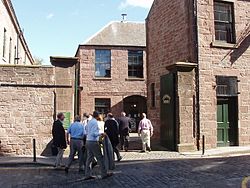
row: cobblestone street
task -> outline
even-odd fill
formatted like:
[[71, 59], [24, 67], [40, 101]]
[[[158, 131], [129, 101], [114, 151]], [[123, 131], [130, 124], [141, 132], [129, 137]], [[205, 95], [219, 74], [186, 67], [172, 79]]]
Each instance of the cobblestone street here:
[[[77, 172], [77, 167], [73, 168], [66, 176], [63, 170], [59, 171], [53, 169], [53, 167], [35, 167], [33, 166], [1, 167], [0, 172], [0, 188], [6, 188], [10, 187], [17, 188], [38, 188], [49, 187], [53, 188], [60, 187], [89, 187], [87, 188], [94, 187], [111, 188], [124, 187], [122, 188], [131, 187], [190, 187], [240, 187], [242, 181], [245, 176], [250, 176], [250, 156], [242, 156], [238, 157], [214, 158], [202, 158], [193, 159], [181, 158], [175, 159], [171, 158], [154, 160], [124, 160], [117, 164], [113, 177], [102, 181], [97, 175], [97, 180], [87, 181], [83, 181], [84, 175]], [[144, 154], [138, 153], [134, 155], [143, 158], [149, 155], [154, 156], [153, 151], [152, 154]], [[96, 169], [94, 173], [97, 174], [98, 167]]]

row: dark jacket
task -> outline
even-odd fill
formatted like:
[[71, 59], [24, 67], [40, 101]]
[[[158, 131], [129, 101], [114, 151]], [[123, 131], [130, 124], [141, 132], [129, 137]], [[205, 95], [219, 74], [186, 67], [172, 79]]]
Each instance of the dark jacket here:
[[122, 135], [128, 135], [129, 133], [129, 129], [130, 131], [131, 125], [130, 118], [126, 117], [121, 117], [118, 119], [119, 127], [119, 133]]
[[64, 150], [67, 146], [66, 141], [65, 131], [63, 125], [63, 124], [60, 120], [56, 120], [53, 124], [52, 132], [53, 138], [53, 142], [56, 147], [64, 148]]
[[119, 143], [119, 139], [118, 134], [119, 136], [119, 130], [118, 128], [119, 126], [117, 121], [113, 119], [109, 119], [105, 122], [104, 129], [105, 127], [105, 132], [108, 136], [112, 145], [112, 146], [116, 147]]

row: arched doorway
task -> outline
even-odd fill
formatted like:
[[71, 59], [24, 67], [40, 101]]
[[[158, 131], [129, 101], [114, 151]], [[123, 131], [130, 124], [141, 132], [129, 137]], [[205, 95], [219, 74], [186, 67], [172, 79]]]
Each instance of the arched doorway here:
[[123, 105], [124, 111], [127, 115], [128, 116], [133, 120], [132, 127], [132, 131], [137, 131], [138, 125], [141, 119], [141, 114], [143, 113], [147, 113], [147, 101], [145, 97], [137, 95], [133, 95], [133, 96], [126, 97], [123, 101]]

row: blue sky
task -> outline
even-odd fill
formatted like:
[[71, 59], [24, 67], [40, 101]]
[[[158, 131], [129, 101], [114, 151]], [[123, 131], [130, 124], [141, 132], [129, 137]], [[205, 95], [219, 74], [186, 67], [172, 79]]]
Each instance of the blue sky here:
[[44, 59], [45, 64], [49, 64], [49, 56], [74, 56], [78, 46], [102, 28], [111, 21], [121, 20], [121, 13], [127, 13], [128, 15], [127, 21], [144, 21], [147, 15], [153, 0], [72, 0], [45, 0], [41, 1], [33, 0], [12, 0], [19, 21], [21, 26], [24, 30], [24, 34], [29, 47], [32, 53], [32, 55]]

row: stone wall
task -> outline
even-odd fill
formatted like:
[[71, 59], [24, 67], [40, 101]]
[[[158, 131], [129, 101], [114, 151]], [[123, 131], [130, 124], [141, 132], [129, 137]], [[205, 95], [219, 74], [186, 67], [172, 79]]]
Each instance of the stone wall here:
[[187, 71], [178, 71], [177, 74], [177, 100], [177, 116], [178, 114], [176, 125], [179, 132], [177, 136], [177, 150], [181, 152], [184, 151], [191, 151], [196, 149], [195, 145], [196, 131], [196, 116], [195, 112], [196, 96], [195, 74], [195, 70], [196, 69], [192, 68]]
[[[179, 0], [175, 1], [155, 0], [147, 21], [147, 31], [148, 79], [148, 86], [153, 83], [156, 83], [156, 107], [149, 107], [149, 115], [156, 127], [156, 138], [159, 134], [160, 116], [160, 76], [168, 73], [165, 67], [178, 61], [192, 62], [197, 63], [195, 56], [198, 55], [199, 73], [199, 78], [200, 134], [205, 136], [205, 148], [213, 148], [217, 147], [217, 107], [216, 84], [216, 76], [237, 76], [239, 89], [238, 102], [238, 138], [239, 145], [250, 145], [250, 123], [249, 119], [250, 115], [250, 96], [249, 92], [250, 84], [250, 67], [249, 63], [250, 53], [250, 38], [249, 34], [250, 30], [249, 19], [250, 2], [247, 0], [223, 0], [229, 2], [234, 2], [235, 27], [236, 37], [236, 45], [215, 42], [214, 15], [214, 0], [198, 0], [198, 34], [198, 50], [199, 54], [195, 54], [195, 29], [195, 24], [191, 0]], [[186, 112], [191, 111], [191, 102], [184, 107], [179, 104], [178, 108], [183, 110], [178, 117], [184, 124], [186, 128], [179, 130], [178, 134], [188, 134], [188, 137], [193, 134], [193, 129], [190, 128], [191, 122], [186, 123], [188, 117]], [[180, 142], [187, 143], [191, 143], [192, 138], [180, 138]], [[152, 98], [149, 86], [148, 89], [148, 105]], [[186, 92], [185, 84], [179, 91]], [[191, 79], [185, 78], [187, 82]], [[194, 114], [194, 111], [189, 113]]]
[[75, 101], [75, 95], [74, 97], [75, 91], [75, 67], [73, 64], [69, 64], [65, 67], [66, 66], [61, 66], [59, 65], [63, 63], [62, 62], [58, 62], [58, 64], [55, 68], [55, 85], [61, 86], [65, 86], [63, 87], [55, 88], [56, 98], [56, 112], [69, 112], [71, 121], [73, 121], [75, 113], [75, 105], [74, 107]]
[[[194, 50], [193, 33], [193, 20], [191, 16], [192, 14], [192, 1], [188, 0], [155, 0], [147, 19], [146, 28], [147, 26], [147, 72], [148, 78], [147, 82], [148, 90], [148, 111], [149, 117], [152, 121], [155, 128], [155, 135], [154, 137], [156, 141], [160, 139], [160, 107], [161, 103], [160, 92], [160, 77], [169, 73], [166, 67], [172, 64], [180, 61], [189, 62], [195, 62]], [[155, 82], [156, 100], [156, 106], [154, 107], [151, 106], [151, 100], [152, 98], [150, 90], [150, 85]]]
[[75, 71], [74, 65], [63, 64], [61, 61], [56, 67], [48, 66], [0, 66], [0, 149], [0, 154], [27, 155], [32, 155], [32, 140], [36, 138], [36, 147], [38, 155], [51, 155], [51, 143], [52, 137], [51, 132], [53, 121], [58, 112], [71, 112], [71, 122], [74, 116], [74, 69]]
[[4, 153], [22, 155], [32, 155], [32, 139], [36, 139], [38, 152], [40, 154], [51, 140], [51, 126], [53, 121], [54, 105], [54, 99], [53, 88], [39, 87], [39, 85], [54, 85], [54, 71], [53, 67], [27, 67], [1, 66], [0, 69], [1, 74], [0, 79], [0, 132], [0, 154]]
[[[81, 109], [81, 113], [87, 112], [92, 113], [95, 107], [95, 98], [111, 98], [111, 111], [115, 116], [119, 116], [123, 109], [123, 99], [129, 96], [135, 95], [146, 96], [146, 54], [144, 48], [114, 47], [101, 47], [85, 46], [81, 46], [77, 56], [80, 58], [80, 86], [83, 88], [81, 92], [81, 103], [80, 101]], [[128, 49], [133, 50], [144, 50], [144, 79], [128, 79]], [[95, 78], [95, 49], [111, 49], [111, 78]]]
[[250, 2], [247, 0], [236, 0], [230, 2], [235, 2], [234, 4], [235, 26], [237, 42], [236, 48], [230, 47], [226, 44], [218, 47], [212, 43], [215, 42], [214, 20], [213, 5], [214, 0], [198, 0], [198, 11], [199, 43], [200, 89], [200, 104], [201, 126], [201, 134], [205, 135], [206, 139], [206, 148], [212, 148], [216, 147], [217, 141], [217, 124], [216, 107], [217, 103], [216, 94], [216, 82], [215, 77], [216, 75], [227, 76], [237, 76], [239, 81], [239, 93], [238, 100], [239, 118], [238, 122], [239, 130], [239, 145], [250, 145], [250, 95], [249, 91], [250, 87], [250, 66], [249, 62], [250, 58], [250, 37], [249, 33], [250, 21]]

